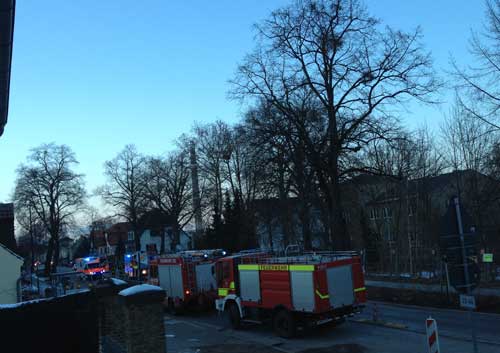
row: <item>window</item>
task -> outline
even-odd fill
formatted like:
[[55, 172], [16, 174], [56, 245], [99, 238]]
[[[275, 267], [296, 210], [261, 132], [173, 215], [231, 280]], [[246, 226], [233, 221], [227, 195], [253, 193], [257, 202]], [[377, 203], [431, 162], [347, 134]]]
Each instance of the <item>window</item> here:
[[345, 223], [349, 223], [350, 221], [350, 213], [347, 211], [342, 211], [342, 217], [345, 222]]
[[384, 207], [386, 208], [383, 208], [383, 214], [384, 218], [388, 219], [391, 218], [392, 218], [392, 209], [388, 207]]
[[127, 233], [128, 237], [128, 241], [133, 241], [134, 239], [134, 232], [132, 231], [130, 231]]
[[392, 235], [391, 228], [390, 226], [387, 226], [385, 230], [385, 235], [384, 233], [385, 239], [386, 241], [391, 242], [393, 241]]
[[370, 219], [374, 220], [379, 218], [379, 212], [378, 212], [379, 210], [375, 208], [372, 208], [370, 211]]
[[416, 213], [416, 208], [414, 204], [409, 204], [408, 207], [408, 215], [411, 216], [415, 215]]

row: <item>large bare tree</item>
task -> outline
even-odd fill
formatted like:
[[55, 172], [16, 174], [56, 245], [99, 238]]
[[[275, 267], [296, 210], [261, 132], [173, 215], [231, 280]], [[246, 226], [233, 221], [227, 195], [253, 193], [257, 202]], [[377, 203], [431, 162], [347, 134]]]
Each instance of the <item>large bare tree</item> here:
[[[172, 223], [172, 229], [171, 250], [175, 250], [180, 243], [180, 234], [182, 230], [192, 219], [195, 213], [195, 209], [193, 206], [193, 200], [191, 178], [191, 169], [188, 150], [179, 150], [170, 153], [166, 158], [149, 158], [147, 166], [146, 177], [147, 181], [146, 186], [147, 197], [152, 208], [160, 212], [171, 219]], [[164, 251], [164, 243], [162, 240], [162, 251]]]
[[112, 160], [105, 162], [104, 171], [108, 182], [97, 190], [105, 202], [113, 208], [117, 216], [129, 222], [134, 234], [134, 240], [136, 251], [140, 251], [140, 239], [143, 229], [142, 219], [147, 210], [148, 202], [146, 195], [146, 189], [144, 175], [144, 169], [146, 165], [146, 161], [143, 155], [139, 153], [134, 145], [126, 145], [124, 149]]
[[409, 97], [430, 102], [430, 95], [438, 86], [432, 67], [430, 56], [422, 50], [420, 29], [407, 33], [389, 28], [381, 29], [379, 22], [368, 14], [360, 0], [304, 0], [276, 10], [264, 21], [257, 25], [258, 41], [256, 49], [243, 60], [233, 81], [231, 95], [236, 98], [255, 97], [274, 105], [294, 124], [304, 145], [305, 152], [314, 170], [327, 207], [329, 236], [337, 249], [350, 247], [342, 216], [340, 184], [341, 178], [351, 172], [342, 162], [351, 154], [357, 152], [374, 139], [386, 137], [392, 126], [389, 107], [405, 102]]
[[473, 31], [469, 47], [471, 53], [476, 60], [476, 63], [464, 69], [460, 67], [455, 61], [453, 63], [455, 74], [459, 78], [457, 87], [461, 94], [458, 97], [462, 106], [471, 115], [487, 124], [491, 130], [500, 130], [500, 86], [498, 83], [500, 79], [500, 0], [486, 0], [486, 20], [482, 34]]
[[42, 224], [49, 235], [49, 243], [46, 257], [45, 270], [46, 275], [56, 270], [59, 258], [59, 240], [65, 228], [73, 221], [72, 217], [77, 212], [82, 209], [86, 196], [83, 179], [83, 175], [76, 173], [73, 169], [77, 162], [74, 154], [68, 146], [51, 144], [46, 144], [33, 149], [26, 164], [22, 164], [18, 169], [14, 198], [17, 208], [25, 211]]

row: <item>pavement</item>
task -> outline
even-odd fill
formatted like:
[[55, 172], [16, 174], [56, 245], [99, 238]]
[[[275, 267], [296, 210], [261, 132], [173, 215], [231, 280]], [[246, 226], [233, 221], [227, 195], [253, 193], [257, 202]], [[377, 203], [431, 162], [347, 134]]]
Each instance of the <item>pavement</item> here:
[[[358, 315], [339, 326], [328, 325], [299, 333], [298, 337], [291, 339], [283, 339], [274, 335], [269, 325], [248, 324], [241, 330], [232, 330], [224, 317], [213, 313], [196, 313], [179, 316], [165, 316], [165, 328], [168, 353], [221, 353], [225, 352], [238, 353], [276, 352], [297, 353], [401, 353], [416, 353], [427, 352], [425, 330], [425, 319], [430, 316], [436, 319], [439, 331], [439, 339], [442, 353], [466, 353], [473, 352], [468, 312], [374, 302], [370, 302], [363, 313]], [[473, 322], [476, 326], [479, 342], [479, 353], [500, 353], [500, 315], [479, 313], [474, 313]], [[375, 305], [377, 306], [378, 320], [374, 321], [372, 316]]]

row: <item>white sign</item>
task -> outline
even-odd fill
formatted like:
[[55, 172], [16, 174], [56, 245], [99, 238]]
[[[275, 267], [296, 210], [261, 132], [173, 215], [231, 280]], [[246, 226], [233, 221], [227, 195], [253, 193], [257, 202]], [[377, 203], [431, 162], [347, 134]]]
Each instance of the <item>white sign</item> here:
[[460, 305], [462, 308], [471, 309], [476, 309], [475, 297], [473, 296], [465, 295], [461, 294], [460, 297]]

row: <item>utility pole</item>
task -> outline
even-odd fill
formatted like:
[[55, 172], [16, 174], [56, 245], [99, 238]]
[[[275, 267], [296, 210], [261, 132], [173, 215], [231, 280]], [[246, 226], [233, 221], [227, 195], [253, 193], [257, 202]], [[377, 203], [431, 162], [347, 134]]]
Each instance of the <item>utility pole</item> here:
[[190, 145], [190, 155], [191, 173], [193, 192], [193, 203], [195, 215], [195, 239], [199, 239], [201, 237], [202, 229], [201, 199], [200, 196], [199, 184], [198, 175], [198, 168], [196, 154], [195, 142], [191, 140]]
[[[472, 285], [470, 279], [468, 261], [465, 246], [464, 234], [460, 207], [459, 198], [455, 196], [454, 201], [460, 239], [463, 262], [464, 272], [464, 276], [467, 294], [470, 297], [472, 293], [471, 287]], [[475, 325], [474, 325], [472, 313], [473, 309], [469, 308], [468, 311], [468, 319], [472, 327], [472, 335], [473, 347], [474, 353], [478, 353]]]

